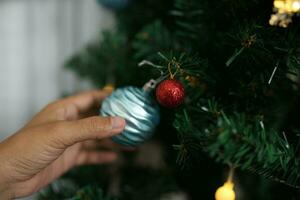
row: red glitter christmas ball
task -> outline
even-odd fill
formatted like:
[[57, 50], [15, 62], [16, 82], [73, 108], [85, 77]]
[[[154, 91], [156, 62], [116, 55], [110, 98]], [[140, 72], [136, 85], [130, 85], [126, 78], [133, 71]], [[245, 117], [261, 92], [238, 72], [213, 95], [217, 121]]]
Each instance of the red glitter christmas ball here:
[[182, 83], [177, 80], [171, 79], [169, 79], [164, 81], [159, 84], [156, 90], [156, 97], [159, 103], [163, 106], [169, 108], [174, 108], [180, 105], [184, 102], [185, 92], [184, 88], [182, 84]]

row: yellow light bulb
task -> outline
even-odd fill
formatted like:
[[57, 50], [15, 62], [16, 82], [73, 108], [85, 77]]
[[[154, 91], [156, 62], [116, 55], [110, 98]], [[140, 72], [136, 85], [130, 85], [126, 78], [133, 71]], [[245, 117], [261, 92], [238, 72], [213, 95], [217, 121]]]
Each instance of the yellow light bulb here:
[[275, 0], [274, 3], [274, 7], [278, 9], [282, 9], [285, 8], [285, 2], [281, 0]]
[[215, 199], [218, 200], [235, 200], [234, 184], [230, 181], [227, 181], [224, 185], [218, 188], [215, 194]]
[[294, 3], [293, 1], [292, 8], [293, 12], [298, 12], [300, 9], [300, 2], [299, 1], [295, 1]]

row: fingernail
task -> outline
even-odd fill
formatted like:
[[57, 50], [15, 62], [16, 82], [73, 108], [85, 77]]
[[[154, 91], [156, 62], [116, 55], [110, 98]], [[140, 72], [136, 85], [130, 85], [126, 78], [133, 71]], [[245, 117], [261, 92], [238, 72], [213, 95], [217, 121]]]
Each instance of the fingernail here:
[[113, 117], [112, 120], [112, 128], [115, 129], [123, 128], [125, 124], [125, 120], [123, 118], [119, 117]]

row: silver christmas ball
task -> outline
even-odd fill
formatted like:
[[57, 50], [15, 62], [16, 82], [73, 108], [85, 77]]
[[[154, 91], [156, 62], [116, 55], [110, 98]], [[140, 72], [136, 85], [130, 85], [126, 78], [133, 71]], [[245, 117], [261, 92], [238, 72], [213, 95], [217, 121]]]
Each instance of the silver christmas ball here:
[[103, 116], [118, 116], [123, 117], [126, 121], [126, 126], [124, 131], [119, 135], [113, 137], [112, 139], [117, 143], [127, 146], [136, 146], [142, 143], [153, 135], [154, 130], [159, 123], [160, 117], [159, 108], [156, 103], [150, 95], [142, 89], [135, 87], [126, 87], [124, 88], [118, 89], [112, 93], [112, 95], [107, 98], [103, 101], [100, 113]]

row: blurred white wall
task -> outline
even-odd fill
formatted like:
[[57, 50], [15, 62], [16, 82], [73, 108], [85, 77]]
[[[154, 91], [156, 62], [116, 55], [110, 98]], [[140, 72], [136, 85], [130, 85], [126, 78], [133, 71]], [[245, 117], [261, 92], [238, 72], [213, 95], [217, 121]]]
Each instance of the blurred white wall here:
[[76, 91], [90, 86], [80, 81], [69, 72], [62, 70], [62, 64], [68, 57], [81, 48], [89, 41], [98, 36], [101, 29], [105, 29], [113, 27], [114, 21], [113, 14], [98, 5], [95, 0], [0, 0], [0, 141], [17, 130], [37, 112], [41, 108], [48, 103], [60, 97], [63, 92], [69, 92]]

